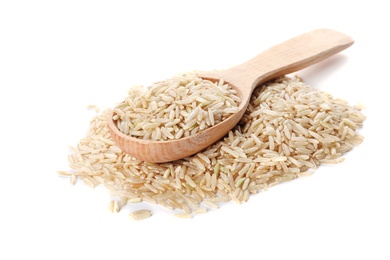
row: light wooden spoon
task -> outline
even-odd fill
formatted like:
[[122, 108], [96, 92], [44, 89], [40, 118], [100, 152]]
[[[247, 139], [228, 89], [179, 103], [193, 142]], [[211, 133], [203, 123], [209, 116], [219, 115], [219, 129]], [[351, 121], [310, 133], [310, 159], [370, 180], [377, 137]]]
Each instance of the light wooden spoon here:
[[114, 142], [126, 153], [141, 160], [151, 162], [167, 162], [187, 157], [200, 151], [224, 137], [240, 120], [247, 108], [252, 92], [258, 85], [276, 77], [294, 72], [319, 62], [351, 46], [354, 42], [352, 38], [342, 33], [333, 30], [325, 29], [319, 29], [301, 35], [286, 41], [271, 48], [263, 52], [257, 56], [242, 64], [226, 70], [201, 73], [200, 77], [214, 81], [218, 81], [222, 79], [234, 88], [241, 99], [238, 112], [232, 115], [219, 124], [190, 136], [176, 140], [162, 141], [155, 141], [139, 139], [126, 135], [119, 131], [113, 119], [114, 112], [111, 113], [108, 119], [108, 125]]

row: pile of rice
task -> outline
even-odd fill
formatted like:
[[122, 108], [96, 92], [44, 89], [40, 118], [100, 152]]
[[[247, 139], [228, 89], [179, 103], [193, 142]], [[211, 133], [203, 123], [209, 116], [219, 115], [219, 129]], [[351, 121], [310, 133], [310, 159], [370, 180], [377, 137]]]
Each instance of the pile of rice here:
[[[73, 184], [79, 178], [92, 188], [102, 183], [116, 199], [110, 203], [110, 210], [117, 212], [125, 205], [142, 201], [157, 204], [172, 210], [179, 217], [191, 217], [197, 213], [203, 213], [212, 208], [217, 208], [222, 203], [233, 200], [238, 203], [246, 202], [251, 195], [275, 185], [307, 174], [309, 169], [314, 169], [321, 164], [337, 163], [343, 161], [342, 155], [363, 141], [363, 137], [356, 131], [362, 126], [365, 117], [360, 108], [350, 106], [344, 101], [310, 87], [297, 78], [282, 77], [257, 88], [254, 92], [247, 110], [240, 123], [223, 139], [194, 156], [169, 163], [160, 164], [144, 162], [131, 157], [120, 150], [111, 139], [106, 120], [109, 110], [97, 114], [93, 119], [88, 133], [68, 157], [72, 170], [59, 173], [68, 176]], [[132, 212], [133, 219], [142, 219], [151, 215], [150, 211]]]
[[240, 98], [236, 95], [236, 91], [222, 80], [216, 83], [201, 78], [195, 73], [188, 73], [190, 74], [179, 75], [167, 80], [155, 83], [147, 88], [141, 86], [131, 88], [125, 101], [118, 105], [114, 110], [116, 114], [113, 119], [116, 120], [118, 129], [123, 133], [130, 136], [143, 139], [158, 141], [164, 141], [186, 137], [213, 126], [224, 120], [232, 114], [238, 112], [238, 106], [240, 102]]

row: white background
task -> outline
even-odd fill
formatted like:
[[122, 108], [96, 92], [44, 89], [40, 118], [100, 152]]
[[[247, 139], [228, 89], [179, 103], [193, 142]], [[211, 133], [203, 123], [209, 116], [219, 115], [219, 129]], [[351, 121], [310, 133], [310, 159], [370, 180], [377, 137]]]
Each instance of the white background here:
[[[384, 129], [388, 125], [389, 99], [388, 61], [389, 57], [389, 15], [383, 1], [196, 1], [41, 1], [1, 0], [0, 5], [0, 99], [1, 117], [0, 140], [0, 259], [213, 259], [368, 259], [390, 259], [389, 166], [389, 132]], [[133, 208], [127, 207], [117, 214], [108, 213], [107, 206], [110, 199], [104, 188], [91, 189], [82, 183], [71, 186], [68, 179], [57, 176], [56, 171], [69, 169], [67, 161], [68, 145], [74, 145], [84, 136], [93, 113], [85, 108], [91, 104], [107, 108], [124, 98], [130, 85], [146, 85], [185, 71], [223, 69], [245, 61], [271, 46], [300, 34], [318, 28], [331, 28], [345, 33], [355, 38], [355, 44], [344, 52], [322, 63], [298, 73], [307, 83], [353, 103], [365, 104], [367, 119], [361, 132], [365, 137], [365, 142], [346, 155], [345, 163], [334, 166], [320, 167], [314, 175], [274, 187], [253, 197], [245, 205], [227, 204], [219, 209], [189, 220], [176, 218], [168, 211], [152, 205], [142, 205], [156, 213], [145, 221], [131, 221], [127, 215]]]

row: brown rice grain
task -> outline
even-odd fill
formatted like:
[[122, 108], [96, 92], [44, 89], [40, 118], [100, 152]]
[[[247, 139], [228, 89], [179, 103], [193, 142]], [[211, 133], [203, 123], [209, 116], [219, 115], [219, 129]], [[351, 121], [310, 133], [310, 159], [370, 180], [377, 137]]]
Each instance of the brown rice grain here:
[[[236, 204], [248, 201], [250, 195], [287, 181], [306, 175], [322, 164], [337, 163], [344, 161], [343, 154], [362, 142], [363, 138], [358, 132], [365, 118], [360, 109], [350, 106], [344, 101], [335, 99], [330, 95], [312, 88], [296, 78], [283, 77], [269, 82], [254, 90], [248, 109], [238, 125], [222, 139], [194, 156], [169, 163], [156, 164], [140, 161], [125, 154], [114, 144], [107, 126], [107, 117], [111, 110], [100, 111], [91, 121], [90, 128], [86, 136], [79, 142], [78, 146], [71, 149], [68, 158], [71, 170], [66, 172], [60, 171], [60, 175], [69, 177], [72, 184], [78, 178], [92, 188], [100, 184], [104, 185], [117, 202], [111, 205], [112, 211], [116, 211], [128, 203], [144, 202], [158, 204], [171, 210], [182, 210], [186, 216], [206, 211], [201, 205], [211, 208], [219, 208], [218, 204], [233, 200]], [[135, 111], [126, 114], [124, 110], [116, 114], [127, 117], [121, 123], [133, 133], [156, 139], [164, 137], [166, 139], [185, 136], [212, 124], [211, 113], [216, 123], [222, 119], [223, 106], [231, 106], [233, 111], [236, 99], [229, 97], [223, 102], [218, 101], [213, 95], [197, 96], [193, 99], [188, 96], [188, 88], [199, 89], [197, 82], [181, 77], [181, 81], [169, 86], [163, 86], [156, 84], [155, 88], [145, 91], [141, 88], [130, 89], [129, 96], [145, 95], [145, 100], [127, 99], [127, 105]], [[158, 116], [154, 121], [144, 121], [139, 113], [149, 113], [155, 109]], [[191, 129], [183, 130], [187, 122], [175, 120], [180, 116], [184, 118], [191, 115]], [[233, 93], [219, 81], [220, 92]], [[152, 213], [148, 212], [140, 215], [146, 217]], [[159, 100], [157, 94], [166, 95]], [[176, 103], [172, 99], [181, 98]], [[201, 107], [210, 105], [206, 110]], [[196, 102], [204, 102], [201, 106]]]
[[188, 219], [192, 218], [191, 214], [185, 213], [178, 213], [174, 214], [175, 217], [180, 218]]
[[140, 220], [148, 218], [152, 215], [150, 210], [148, 210], [142, 209], [144, 210], [139, 210], [131, 212], [129, 215], [131, 219], [136, 220]]

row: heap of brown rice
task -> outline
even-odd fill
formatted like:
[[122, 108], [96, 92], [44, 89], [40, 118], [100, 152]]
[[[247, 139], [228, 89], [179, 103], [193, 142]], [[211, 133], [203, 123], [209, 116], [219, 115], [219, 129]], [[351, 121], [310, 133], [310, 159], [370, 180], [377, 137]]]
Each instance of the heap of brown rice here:
[[114, 110], [116, 114], [113, 119], [117, 121], [118, 129], [125, 134], [133, 137], [157, 141], [164, 141], [186, 137], [213, 126], [238, 111], [238, 107], [240, 100], [235, 90], [221, 80], [216, 83], [201, 78], [195, 73], [182, 74], [163, 81], [155, 83], [147, 88], [141, 86], [131, 88], [125, 101], [119, 104]]
[[[118, 212], [125, 204], [142, 201], [157, 204], [176, 211], [178, 217], [190, 217], [194, 214], [206, 212], [208, 208], [218, 208], [219, 204], [232, 200], [238, 203], [246, 202], [251, 195], [280, 183], [294, 179], [323, 164], [336, 163], [343, 161], [342, 155], [361, 143], [363, 138], [356, 130], [361, 127], [365, 118], [358, 107], [351, 107], [345, 101], [334, 98], [330, 95], [312, 88], [296, 78], [283, 77], [260, 87], [255, 90], [246, 113], [239, 124], [223, 139], [194, 156], [169, 163], [156, 164], [140, 161], [122, 152], [111, 139], [106, 120], [109, 111], [107, 110], [94, 117], [88, 133], [68, 157], [72, 171], [59, 173], [70, 177], [71, 183], [75, 183], [79, 178], [92, 188], [102, 183], [117, 199], [111, 203], [111, 210]], [[152, 215], [146, 211], [130, 214], [142, 218]]]

